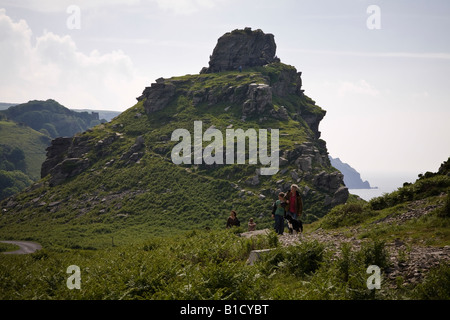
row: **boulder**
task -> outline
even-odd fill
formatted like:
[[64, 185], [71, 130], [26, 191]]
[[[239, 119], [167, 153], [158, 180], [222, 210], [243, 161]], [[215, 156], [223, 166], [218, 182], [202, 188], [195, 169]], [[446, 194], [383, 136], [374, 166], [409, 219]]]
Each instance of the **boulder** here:
[[258, 84], [254, 83], [249, 85], [247, 95], [247, 99], [243, 105], [243, 115], [246, 117], [254, 115], [258, 115], [262, 114], [267, 110], [273, 107], [272, 102], [272, 89], [269, 85], [265, 84]]
[[250, 28], [246, 28], [243, 30], [235, 30], [225, 34], [217, 40], [218, 42], [211, 55], [208, 68], [203, 68], [201, 73], [211, 73], [244, 69], [250, 67], [262, 66], [280, 60], [275, 57], [276, 53], [276, 45], [273, 34], [266, 34], [259, 29], [254, 31]]
[[144, 103], [144, 107], [147, 113], [147, 114], [161, 110], [165, 108], [171, 101], [175, 97], [176, 86], [169, 81], [164, 81], [158, 80], [159, 82], [151, 84], [151, 86], [146, 88], [143, 93], [137, 100], [139, 101], [145, 99]]
[[331, 201], [331, 204], [333, 207], [338, 205], [346, 203], [347, 200], [349, 196], [349, 193], [348, 188], [343, 186], [344, 187], [341, 187], [335, 192]]
[[325, 190], [323, 191], [335, 193], [342, 186], [340, 185], [344, 185], [342, 172], [341, 174], [340, 172], [326, 173], [325, 171], [322, 171], [313, 178], [313, 184], [320, 189]]
[[284, 106], [281, 106], [278, 110], [272, 109], [270, 113], [273, 118], [284, 121], [288, 121], [289, 120], [289, 116], [287, 110]]

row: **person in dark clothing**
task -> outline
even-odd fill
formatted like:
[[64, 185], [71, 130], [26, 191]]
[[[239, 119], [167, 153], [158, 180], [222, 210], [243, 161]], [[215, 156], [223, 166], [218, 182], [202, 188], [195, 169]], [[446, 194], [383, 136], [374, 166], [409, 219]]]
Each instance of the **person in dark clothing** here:
[[284, 232], [284, 224], [285, 208], [286, 204], [284, 199], [285, 195], [284, 193], [280, 193], [279, 195], [279, 199], [274, 203], [272, 211], [272, 216], [275, 220], [275, 226], [274, 224], [275, 231], [278, 235], [282, 235]]
[[240, 222], [235, 211], [233, 210], [232, 210], [229, 217], [227, 221], [226, 228], [230, 228], [234, 226], [240, 227]]

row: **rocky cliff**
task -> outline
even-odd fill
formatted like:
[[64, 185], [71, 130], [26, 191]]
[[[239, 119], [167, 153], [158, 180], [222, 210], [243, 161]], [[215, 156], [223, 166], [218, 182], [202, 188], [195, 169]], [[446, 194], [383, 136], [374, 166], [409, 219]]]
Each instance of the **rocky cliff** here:
[[338, 158], [332, 158], [330, 155], [330, 161], [333, 167], [334, 167], [340, 171], [344, 174], [344, 181], [349, 189], [371, 189], [370, 182], [361, 180], [361, 175], [353, 168], [348, 164], [343, 162]]

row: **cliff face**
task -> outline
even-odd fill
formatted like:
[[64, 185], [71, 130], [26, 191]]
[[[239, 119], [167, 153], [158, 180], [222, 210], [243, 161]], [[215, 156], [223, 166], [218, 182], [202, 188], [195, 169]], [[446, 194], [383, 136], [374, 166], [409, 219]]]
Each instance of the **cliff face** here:
[[350, 189], [371, 189], [370, 183], [367, 181], [363, 181], [361, 178], [360, 174], [356, 170], [346, 163], [343, 163], [339, 158], [333, 159], [335, 158], [330, 157], [330, 161], [333, 166], [339, 170], [344, 174], [344, 180], [346, 184], [346, 186]]

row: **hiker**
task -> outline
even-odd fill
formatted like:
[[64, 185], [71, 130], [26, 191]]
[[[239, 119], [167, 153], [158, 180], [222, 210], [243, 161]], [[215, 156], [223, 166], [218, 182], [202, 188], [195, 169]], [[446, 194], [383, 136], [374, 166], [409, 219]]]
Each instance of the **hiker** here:
[[[303, 203], [299, 190], [298, 186], [296, 184], [292, 184], [291, 187], [290, 191], [288, 191], [285, 195], [286, 205], [287, 203], [286, 210], [287, 211], [286, 215], [290, 215], [293, 219], [298, 221], [301, 222], [300, 219], [303, 209]], [[292, 230], [288, 230], [291, 232], [292, 234]]]
[[276, 200], [273, 206], [272, 212], [272, 216], [275, 220], [274, 229], [275, 227], [275, 232], [279, 235], [283, 235], [284, 230], [284, 226], [285, 206], [286, 206], [285, 199], [285, 195], [282, 191], [278, 196], [278, 200]]
[[255, 231], [256, 229], [256, 223], [255, 223], [253, 218], [250, 218], [248, 224], [248, 231]]
[[233, 210], [232, 210], [229, 217], [228, 218], [226, 226], [227, 229], [232, 227], [235, 226], [239, 227], [240, 226], [240, 222], [235, 211]]

